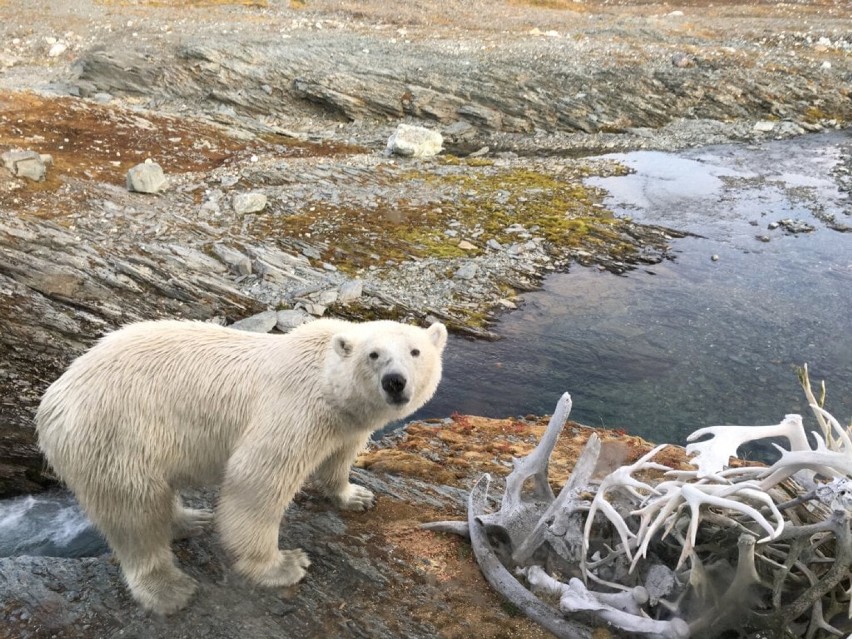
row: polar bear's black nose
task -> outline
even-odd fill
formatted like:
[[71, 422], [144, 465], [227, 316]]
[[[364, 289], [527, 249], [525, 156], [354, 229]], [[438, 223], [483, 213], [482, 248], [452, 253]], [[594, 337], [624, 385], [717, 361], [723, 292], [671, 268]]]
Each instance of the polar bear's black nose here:
[[383, 376], [381, 381], [383, 390], [392, 395], [399, 395], [404, 389], [406, 385], [406, 379], [401, 375], [397, 373], [390, 373]]

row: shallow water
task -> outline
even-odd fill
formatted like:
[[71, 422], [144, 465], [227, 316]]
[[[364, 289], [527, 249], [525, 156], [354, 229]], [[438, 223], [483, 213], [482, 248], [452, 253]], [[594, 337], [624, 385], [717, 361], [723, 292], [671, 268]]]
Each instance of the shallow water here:
[[[796, 367], [808, 362], [812, 381], [826, 379], [828, 390], [827, 408], [845, 424], [852, 418], [852, 234], [829, 229], [819, 218], [832, 214], [839, 223], [852, 224], [849, 194], [840, 191], [830, 171], [852, 152], [852, 133], [808, 137], [750, 147], [718, 146], [677, 154], [642, 152], [611, 155], [636, 171], [632, 175], [589, 180], [609, 191], [608, 205], [619, 214], [700, 235], [673, 241], [677, 259], [619, 276], [580, 266], [546, 280], [544, 290], [526, 295], [522, 310], [505, 315], [496, 330], [506, 338], [493, 344], [454, 339], [447, 349], [445, 378], [435, 399], [418, 416], [444, 416], [453, 411], [494, 416], [549, 413], [562, 392], [569, 391], [574, 399], [573, 419], [593, 425], [621, 428], [652, 440], [679, 443], [695, 428], [718, 424], [776, 424], [787, 413], [808, 411], [795, 374]], [[816, 227], [812, 233], [793, 234], [767, 226], [785, 218], [799, 219]]]
[[79, 557], [97, 555], [107, 551], [103, 538], [94, 530], [73, 499], [63, 492], [29, 496], [0, 501], [0, 556], [36, 555], [43, 556]]
[[[589, 268], [574, 267], [570, 273], [550, 276], [541, 292], [526, 294], [523, 309], [505, 315], [496, 330], [506, 339], [492, 343], [452, 338], [446, 354], [444, 378], [435, 399], [415, 417], [444, 417], [455, 412], [497, 417], [550, 413], [562, 392], [569, 391], [574, 399], [572, 418], [585, 424], [619, 428], [657, 442], [683, 443], [687, 433], [709, 424], [776, 424], [786, 413], [807, 411], [794, 369], [807, 361], [813, 381], [828, 381], [828, 409], [845, 424], [852, 418], [852, 234], [831, 230], [816, 217], [832, 213], [840, 223], [852, 224], [852, 205], [829, 175], [833, 167], [852, 152], [852, 133], [812, 136], [754, 147], [714, 147], [678, 154], [641, 152], [613, 156], [636, 171], [631, 175], [591, 181], [612, 193], [607, 204], [621, 215], [701, 235], [674, 241], [677, 259], [619, 276]], [[70, 556], [98, 555], [107, 549], [68, 495], [56, 494], [0, 502], [0, 555], [36, 554]], [[816, 226], [813, 233], [792, 235], [766, 225], [783, 218], [798, 218]], [[769, 243], [756, 239], [757, 234], [769, 236]]]

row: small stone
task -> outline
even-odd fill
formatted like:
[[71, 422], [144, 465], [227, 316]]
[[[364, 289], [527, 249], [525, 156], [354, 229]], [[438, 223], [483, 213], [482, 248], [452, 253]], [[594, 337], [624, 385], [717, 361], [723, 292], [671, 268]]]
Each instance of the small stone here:
[[830, 61], [823, 61], [820, 68], [823, 70], [828, 70], [832, 68], [832, 65]]
[[57, 42], [52, 45], [48, 52], [48, 57], [57, 57], [64, 53], [68, 48], [66, 44]]
[[774, 230], [778, 228], [781, 225], [777, 222], [770, 222], [768, 225], [768, 229], [770, 230]]
[[[12, 151], [3, 153], [0, 157], [4, 166], [15, 176], [28, 179], [39, 182], [44, 180], [47, 172], [47, 164], [43, 159], [50, 156], [42, 156], [36, 152], [28, 150], [26, 151]], [[52, 156], [50, 160], [52, 163]]]
[[248, 275], [252, 273], [251, 259], [241, 252], [218, 243], [213, 245], [213, 250], [217, 257], [235, 273], [239, 275]]
[[463, 240], [458, 243], [457, 247], [463, 250], [473, 250], [477, 248], [476, 245], [472, 244], [472, 243], [465, 240]]
[[312, 303], [304, 304], [304, 308], [307, 312], [316, 317], [322, 317], [325, 313], [327, 309], [326, 307], [320, 304]]
[[267, 197], [263, 192], [253, 191], [253, 192], [234, 194], [232, 201], [232, 207], [235, 213], [242, 215], [261, 211], [267, 206]]
[[320, 260], [322, 256], [319, 250], [310, 246], [306, 246], [301, 249], [301, 254], [307, 258], [316, 260]]
[[759, 121], [755, 123], [753, 129], [757, 132], [771, 132], [776, 126], [775, 122], [769, 121]]
[[713, 254], [710, 259], [714, 262], [719, 261], [719, 259], [720, 259], [718, 254]]
[[756, 236], [757, 241], [763, 242], [765, 243], [770, 242], [770, 238], [768, 236], [764, 235], [760, 235]]
[[355, 279], [342, 283], [338, 289], [338, 301], [343, 304], [347, 304], [360, 298], [363, 293], [363, 281], [359, 279]]
[[324, 290], [312, 297], [316, 302], [324, 306], [329, 306], [334, 304], [338, 299], [338, 294], [337, 290]]
[[489, 248], [496, 251], [502, 250], [503, 247], [501, 243], [495, 239], [494, 240], [493, 238], [488, 240], [486, 244], [488, 248]]
[[695, 63], [693, 58], [686, 54], [678, 52], [679, 53], [674, 53], [671, 57], [671, 61], [674, 66], [680, 68], [685, 68], [694, 66]]
[[443, 143], [443, 138], [439, 132], [422, 127], [403, 124], [399, 124], [396, 130], [388, 139], [385, 154], [390, 155], [394, 154], [406, 157], [431, 157], [440, 153]]
[[479, 149], [469, 154], [468, 157], [473, 158], [481, 157], [486, 155], [490, 152], [490, 148], [488, 146], [484, 146]]
[[159, 164], [152, 162], [146, 162], [133, 167], [128, 171], [126, 181], [127, 189], [132, 192], [153, 194], [162, 190], [165, 186], [167, 181], [163, 171]]
[[517, 304], [516, 304], [510, 300], [504, 298], [498, 299], [498, 303], [505, 308], [512, 310], [517, 309]]
[[474, 278], [478, 272], [478, 268], [476, 264], [472, 262], [468, 262], [459, 268], [454, 275], [454, 279], [470, 280]]
[[273, 329], [276, 325], [278, 320], [278, 313], [275, 311], [265, 311], [260, 313], [238, 321], [231, 325], [231, 328], [250, 332], [267, 333]]
[[282, 332], [288, 332], [300, 325], [312, 321], [314, 318], [302, 309], [293, 309], [291, 310], [282, 310], [277, 312], [277, 320], [275, 327]]

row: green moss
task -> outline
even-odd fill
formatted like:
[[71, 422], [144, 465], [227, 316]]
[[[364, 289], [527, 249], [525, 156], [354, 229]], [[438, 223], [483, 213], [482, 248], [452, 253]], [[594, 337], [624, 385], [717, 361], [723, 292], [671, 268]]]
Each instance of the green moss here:
[[[452, 156], [445, 156], [441, 160], [446, 167], [439, 173], [419, 170], [402, 173], [376, 173], [379, 179], [419, 183], [433, 190], [439, 202], [426, 205], [404, 201], [380, 201], [376, 208], [368, 210], [340, 207], [315, 207], [298, 215], [283, 217], [270, 213], [256, 217], [251, 235], [286, 236], [305, 239], [313, 244], [326, 246], [322, 258], [349, 274], [370, 266], [385, 266], [388, 262], [419, 258], [452, 259], [480, 255], [489, 239], [494, 239], [505, 245], [520, 241], [518, 235], [505, 229], [520, 225], [533, 235], [544, 239], [554, 257], [567, 259], [568, 250], [579, 247], [628, 255], [636, 249], [623, 239], [624, 222], [600, 205], [603, 193], [582, 183], [582, 179], [594, 171], [581, 165], [572, 172], [557, 176], [526, 168], [502, 169], [492, 166], [488, 160], [475, 167]], [[461, 239], [472, 243], [476, 248], [466, 250], [458, 247]], [[444, 232], [451, 228], [457, 232], [452, 238]]]

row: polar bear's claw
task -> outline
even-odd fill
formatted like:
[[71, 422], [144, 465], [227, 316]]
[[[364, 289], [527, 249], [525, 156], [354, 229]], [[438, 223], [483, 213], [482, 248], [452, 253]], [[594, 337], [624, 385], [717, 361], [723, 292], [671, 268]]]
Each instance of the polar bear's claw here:
[[235, 569], [259, 585], [269, 587], [285, 587], [293, 585], [302, 580], [306, 574], [306, 570], [311, 564], [305, 552], [299, 549], [279, 551], [277, 560], [262, 566], [244, 559], [237, 562]]
[[207, 526], [212, 522], [214, 517], [213, 512], [208, 510], [180, 507], [176, 509], [172, 524], [172, 538], [176, 540], [188, 538], [202, 534]]
[[349, 484], [346, 490], [341, 494], [337, 496], [334, 500], [338, 507], [343, 510], [364, 511], [374, 507], [375, 503], [375, 496], [373, 492], [363, 487], [353, 484]]

